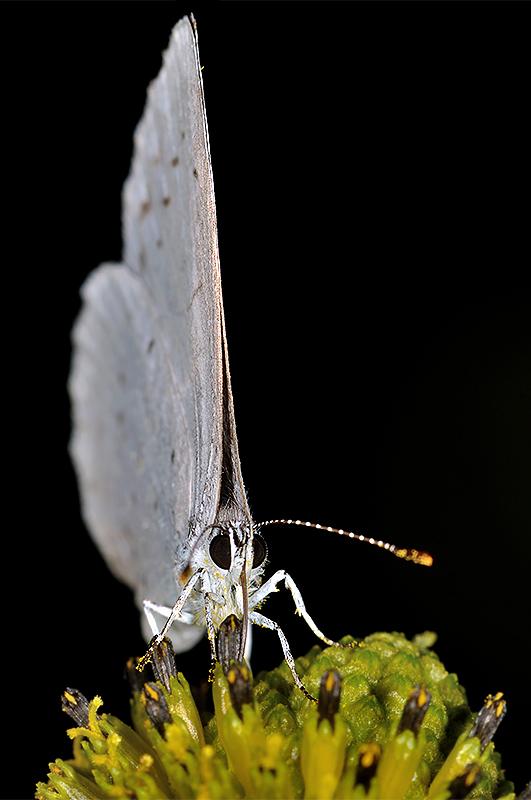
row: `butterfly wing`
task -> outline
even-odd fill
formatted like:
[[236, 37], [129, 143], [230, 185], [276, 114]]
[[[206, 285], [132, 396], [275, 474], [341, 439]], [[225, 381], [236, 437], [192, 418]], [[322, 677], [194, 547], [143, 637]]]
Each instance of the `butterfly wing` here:
[[[188, 18], [182, 20], [174, 28], [161, 72], [149, 88], [146, 109], [135, 133], [133, 163], [123, 193], [124, 265], [102, 264], [87, 280], [82, 290], [84, 305], [73, 332], [74, 354], [69, 387], [72, 401], [73, 431], [70, 450], [79, 480], [83, 514], [88, 527], [114, 574], [133, 588], [138, 606], [146, 598], [171, 606], [180, 594], [174, 571], [190, 538], [214, 522], [219, 496], [222, 451], [223, 341], [217, 229], [210, 154], [196, 37]], [[177, 650], [189, 649], [204, 630], [174, 624], [171, 635]]]

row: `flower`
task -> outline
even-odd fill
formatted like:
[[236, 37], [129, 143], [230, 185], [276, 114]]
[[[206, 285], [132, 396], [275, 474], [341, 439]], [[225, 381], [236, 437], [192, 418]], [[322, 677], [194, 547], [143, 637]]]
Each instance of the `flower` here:
[[214, 715], [201, 719], [186, 678], [176, 670], [169, 640], [165, 640], [153, 656], [156, 682], [140, 681], [132, 663], [130, 671], [133, 678], [132, 728], [101, 709], [102, 701], [98, 696], [89, 703], [80, 693], [68, 688], [63, 695], [63, 706], [78, 726], [66, 731], [74, 741], [74, 760], [51, 763], [47, 784], [38, 783], [36, 797], [40, 800], [115, 798], [213, 798], [426, 798], [440, 800], [459, 797], [514, 798], [513, 785], [504, 779], [499, 754], [495, 752], [492, 738], [507, 709], [501, 693], [489, 696], [478, 714], [472, 713], [456, 675], [447, 671], [431, 648], [437, 636], [428, 632], [408, 640], [400, 633], [374, 633], [354, 648], [315, 647], [295, 662], [310, 697], [298, 690], [285, 662], [273, 672], [259, 674], [253, 682], [248, 665], [231, 660], [225, 675], [219, 663], [213, 669]]

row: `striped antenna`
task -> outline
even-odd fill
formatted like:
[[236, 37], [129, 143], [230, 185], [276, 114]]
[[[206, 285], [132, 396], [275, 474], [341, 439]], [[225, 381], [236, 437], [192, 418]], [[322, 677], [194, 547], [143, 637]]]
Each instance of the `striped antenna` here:
[[433, 557], [427, 552], [414, 549], [398, 548], [394, 545], [389, 543], [359, 534], [319, 524], [299, 520], [285, 519], [268, 520], [257, 525], [255, 529], [259, 530], [265, 527], [279, 524], [296, 525], [339, 534], [353, 539], [357, 539], [387, 550], [399, 558], [426, 566], [431, 566], [433, 562]]

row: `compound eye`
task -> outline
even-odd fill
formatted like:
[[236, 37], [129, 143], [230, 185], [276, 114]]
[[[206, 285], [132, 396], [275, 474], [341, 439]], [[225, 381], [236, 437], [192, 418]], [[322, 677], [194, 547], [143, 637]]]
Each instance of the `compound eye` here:
[[252, 569], [256, 568], [263, 564], [267, 556], [267, 546], [263, 538], [259, 534], [255, 534], [253, 538], [253, 560]]
[[222, 533], [215, 536], [210, 543], [209, 551], [212, 559], [215, 564], [222, 569], [229, 570], [231, 566], [231, 551], [230, 538], [228, 534]]

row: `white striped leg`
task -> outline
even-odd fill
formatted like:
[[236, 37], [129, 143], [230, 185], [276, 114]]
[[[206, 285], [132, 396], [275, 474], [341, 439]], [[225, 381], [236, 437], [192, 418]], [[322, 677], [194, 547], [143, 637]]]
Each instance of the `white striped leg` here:
[[[318, 628], [313, 620], [306, 610], [302, 596], [298, 588], [290, 575], [283, 570], [279, 570], [252, 595], [252, 608], [256, 607], [259, 603], [266, 599], [269, 594], [278, 591], [277, 584], [283, 580], [286, 586], [290, 591], [293, 597], [296, 608], [296, 612], [303, 617], [307, 624], [317, 637], [330, 646], [344, 647], [345, 646], [329, 638]], [[354, 646], [354, 643], [347, 645]]]
[[288, 642], [285, 635], [279, 625], [272, 620], [256, 612], [251, 612], [249, 616], [251, 622], [277, 632], [280, 640], [286, 662], [290, 669], [296, 684], [306, 697], [314, 702], [318, 701], [309, 694], [297, 673], [294, 659], [290, 650]]
[[217, 661], [216, 644], [216, 630], [212, 615], [212, 601], [209, 593], [205, 593], [204, 597], [205, 603], [205, 617], [207, 630], [207, 634], [210, 644], [212, 661]]
[[[154, 611], [164, 617], [165, 623], [172, 612], [172, 607], [159, 604], [149, 600], [143, 599], [143, 606], [144, 612], [153, 635], [158, 635], [160, 630], [159, 626], [153, 613]], [[193, 615], [186, 612], [182, 612], [178, 619], [179, 622], [190, 625], [194, 625], [194, 619]]]
[[[198, 570], [191, 578], [183, 589], [178, 599], [172, 609], [155, 603], [148, 600], [143, 600], [144, 610], [150, 626], [155, 635], [156, 639], [150, 646], [146, 654], [139, 663], [138, 666], [141, 670], [150, 659], [153, 651], [161, 642], [174, 621], [178, 620], [187, 624], [193, 624], [193, 619], [192, 615], [182, 611], [185, 604], [196, 583], [202, 574], [202, 570]], [[154, 617], [153, 611], [165, 613], [169, 611], [169, 615], [161, 631], [158, 631], [158, 626]]]

